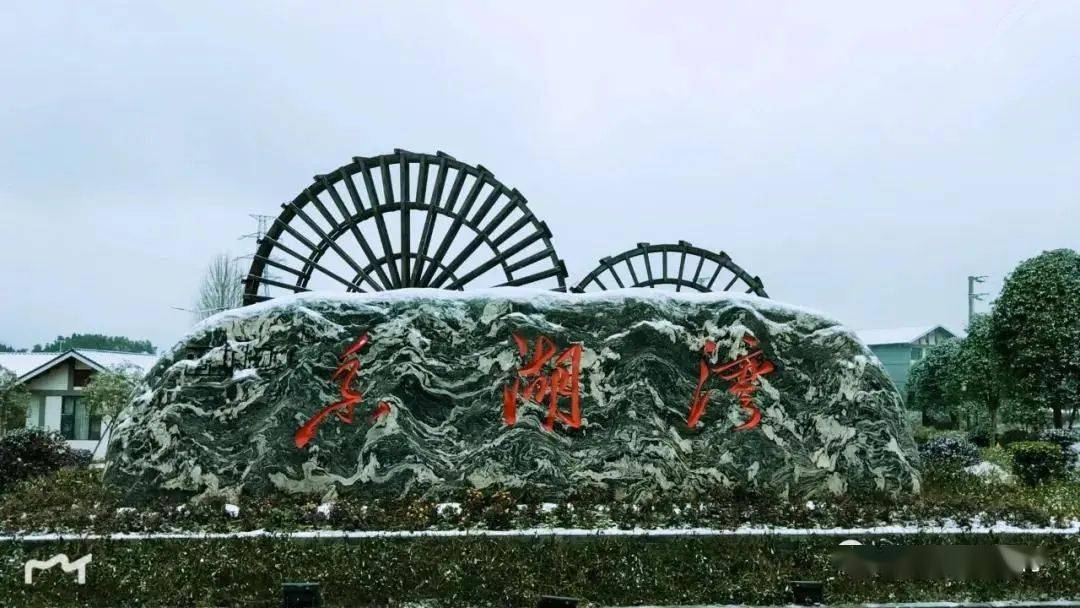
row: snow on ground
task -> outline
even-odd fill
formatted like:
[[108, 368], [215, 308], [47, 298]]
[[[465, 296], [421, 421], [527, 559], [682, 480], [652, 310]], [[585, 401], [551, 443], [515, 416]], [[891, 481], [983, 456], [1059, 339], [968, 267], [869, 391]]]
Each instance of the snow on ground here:
[[835, 537], [842, 538], [876, 536], [953, 535], [987, 535], [1072, 536], [1080, 533], [1080, 520], [1063, 527], [1027, 527], [999, 522], [988, 525], [963, 526], [947, 520], [943, 525], [906, 526], [894, 525], [854, 528], [794, 528], [767, 526], [745, 526], [733, 529], [699, 528], [622, 529], [618, 528], [585, 529], [571, 528], [535, 528], [511, 530], [494, 530], [476, 529], [375, 531], [309, 530], [286, 532], [260, 529], [240, 532], [190, 532], [87, 534], [66, 533], [20, 534], [0, 535], [0, 542], [52, 542], [68, 540], [187, 540], [259, 538], [266, 537], [285, 539], [351, 539], [493, 537], [541, 538], [546, 537], [760, 537]]

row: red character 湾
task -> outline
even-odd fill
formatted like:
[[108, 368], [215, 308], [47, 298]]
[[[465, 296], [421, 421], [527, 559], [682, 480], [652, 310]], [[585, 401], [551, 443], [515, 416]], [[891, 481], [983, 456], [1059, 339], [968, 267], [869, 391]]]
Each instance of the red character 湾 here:
[[753, 429], [760, 423], [761, 413], [753, 402], [753, 397], [758, 387], [756, 382], [758, 378], [775, 370], [773, 363], [765, 359], [762, 349], [758, 349], [758, 340], [748, 335], [743, 337], [743, 341], [751, 351], [730, 362], [711, 367], [706, 360], [716, 352], [716, 344], [711, 340], [707, 342], [703, 350], [703, 356], [699, 369], [699, 377], [687, 422], [688, 427], [694, 428], [703, 414], [709, 399], [709, 391], [703, 389], [708, 378], [713, 374], [733, 383], [727, 390], [738, 399], [741, 407], [750, 413], [749, 420], [732, 428], [736, 431]]
[[[582, 350], [581, 344], [575, 344], [559, 353], [553, 341], [545, 336], [536, 338], [532, 357], [517, 371], [512, 381], [504, 387], [503, 404], [504, 421], [508, 425], [515, 425], [517, 417], [517, 404], [519, 395], [525, 402], [534, 402], [549, 407], [544, 426], [550, 432], [557, 420], [569, 428], [579, 428], [581, 424], [580, 399], [580, 361]], [[515, 333], [513, 337], [522, 358], [528, 357], [528, 341]], [[566, 413], [559, 408], [559, 400], [563, 397], [569, 397], [570, 413]]]
[[[341, 362], [332, 375], [332, 380], [340, 382], [340, 391], [341, 399], [325, 407], [303, 425], [294, 435], [294, 443], [297, 448], [305, 448], [314, 437], [320, 424], [332, 413], [343, 423], [352, 424], [355, 406], [363, 401], [363, 394], [352, 389], [352, 385], [361, 368], [358, 352], [370, 341], [366, 333], [341, 356]], [[372, 417], [373, 421], [389, 413], [390, 405], [384, 401], [379, 403]]]

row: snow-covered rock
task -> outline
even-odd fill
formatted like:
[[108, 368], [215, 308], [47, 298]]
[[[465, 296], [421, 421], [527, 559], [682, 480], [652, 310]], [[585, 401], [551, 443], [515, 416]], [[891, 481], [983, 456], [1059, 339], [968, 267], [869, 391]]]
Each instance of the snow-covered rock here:
[[[134, 498], [153, 495], [161, 489], [234, 496], [280, 491], [324, 496], [333, 491], [398, 496], [412, 490], [527, 486], [559, 498], [582, 486], [609, 487], [626, 496], [706, 490], [713, 485], [745, 485], [814, 498], [860, 488], [907, 492], [918, 490], [918, 458], [896, 390], [878, 361], [852, 332], [827, 316], [762, 298], [724, 293], [693, 294], [644, 289], [568, 295], [525, 288], [462, 292], [410, 289], [370, 294], [299, 294], [220, 314], [204, 322], [159, 361], [113, 427], [105, 478]], [[580, 421], [570, 425], [551, 412], [549, 395], [528, 400], [529, 387], [543, 393], [537, 378], [553, 379], [561, 355], [563, 379], [555, 413], [571, 418], [572, 366], [577, 365]], [[740, 403], [731, 368], [719, 369], [757, 353], [773, 367], [745, 380], [751, 408]], [[702, 364], [715, 368], [702, 387], [709, 400], [698, 422], [688, 424]], [[353, 377], [342, 371], [343, 354], [364, 336]], [[538, 373], [525, 378], [518, 373], [548, 347], [553, 351]], [[516, 379], [520, 383], [512, 425], [503, 400]], [[350, 395], [362, 395], [352, 407], [326, 410]], [[739, 430], [755, 410], [761, 413], [759, 425]]]
[[965, 471], [980, 478], [987, 482], [1000, 483], [1012, 483], [1012, 476], [1001, 467], [993, 463], [986, 461], [982, 461], [977, 464], [966, 467]]

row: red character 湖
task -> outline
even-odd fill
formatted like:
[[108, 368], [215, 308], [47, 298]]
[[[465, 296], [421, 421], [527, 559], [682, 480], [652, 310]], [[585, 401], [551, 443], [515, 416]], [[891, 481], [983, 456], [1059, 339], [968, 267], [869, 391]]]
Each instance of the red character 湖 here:
[[[515, 425], [517, 417], [517, 404], [519, 395], [525, 402], [534, 402], [541, 405], [547, 405], [548, 411], [544, 426], [550, 432], [557, 420], [569, 428], [578, 429], [581, 424], [580, 401], [579, 397], [581, 345], [575, 344], [560, 353], [552, 340], [544, 336], [536, 338], [532, 357], [516, 373], [512, 381], [504, 387], [503, 404], [504, 421], [508, 425]], [[513, 338], [522, 358], [527, 357], [529, 349], [526, 339], [514, 334]], [[566, 413], [559, 408], [559, 400], [563, 397], [569, 397], [570, 413]]]
[[[363, 399], [363, 394], [352, 389], [352, 385], [361, 368], [358, 352], [369, 342], [369, 337], [365, 334], [340, 356], [342, 362], [332, 375], [332, 380], [340, 382], [340, 391], [341, 399], [325, 407], [303, 425], [294, 435], [294, 443], [297, 448], [305, 448], [314, 437], [320, 424], [331, 414], [337, 417], [342, 423], [351, 424], [353, 420], [354, 409]], [[372, 417], [373, 422], [389, 413], [390, 405], [384, 401], [379, 403]]]
[[748, 335], [743, 337], [743, 341], [750, 350], [746, 355], [741, 356], [730, 362], [711, 367], [706, 360], [716, 352], [716, 344], [711, 340], [707, 342], [703, 350], [703, 356], [699, 369], [699, 377], [687, 422], [690, 428], [695, 427], [703, 414], [709, 399], [709, 391], [703, 390], [706, 380], [713, 374], [733, 383], [727, 390], [738, 399], [741, 407], [750, 413], [749, 419], [742, 424], [736, 426], [732, 429], [736, 431], [753, 429], [760, 423], [761, 413], [753, 402], [753, 397], [758, 387], [757, 382], [758, 378], [775, 370], [773, 363], [765, 359], [762, 350], [758, 348], [758, 340]]

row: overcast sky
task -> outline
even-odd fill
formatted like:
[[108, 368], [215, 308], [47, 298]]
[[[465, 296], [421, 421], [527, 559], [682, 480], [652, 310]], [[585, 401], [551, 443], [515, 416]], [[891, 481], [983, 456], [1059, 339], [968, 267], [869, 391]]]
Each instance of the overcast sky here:
[[1080, 246], [1080, 2], [1073, 1], [860, 2], [652, 2], [350, 3], [44, 2], [5, 3], [0, 13], [0, 342], [26, 347], [72, 331], [122, 334], [168, 346], [188, 328], [194, 296], [203, 268], [216, 252], [251, 253], [252, 213], [275, 214], [311, 180], [359, 155], [372, 156], [398, 149], [445, 152], [490, 169], [501, 181], [524, 192], [536, 214], [548, 223], [574, 280], [601, 258], [642, 242], [678, 241], [725, 251], [764, 282], [773, 298], [820, 309], [857, 328], [941, 323], [962, 330], [966, 316], [966, 275], [987, 273], [994, 294], [1010, 268], [1045, 249]]

